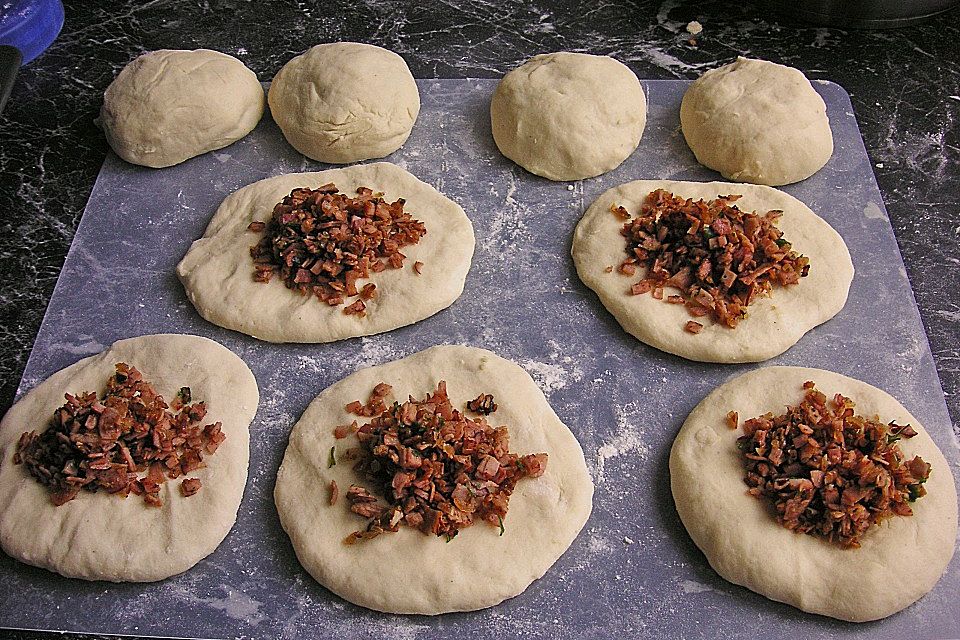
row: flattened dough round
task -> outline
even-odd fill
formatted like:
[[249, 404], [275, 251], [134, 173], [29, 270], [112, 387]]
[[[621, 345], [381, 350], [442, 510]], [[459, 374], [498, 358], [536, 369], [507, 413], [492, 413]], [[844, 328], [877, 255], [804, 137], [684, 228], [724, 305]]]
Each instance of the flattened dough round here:
[[833, 154], [833, 140], [824, 102], [804, 75], [797, 69], [766, 61], [739, 57], [735, 62], [707, 72], [691, 84], [683, 97], [680, 114], [682, 130], [688, 144], [700, 163], [719, 172], [727, 179], [766, 185], [784, 185], [806, 179], [825, 165]]
[[420, 99], [415, 81], [403, 58], [390, 50], [367, 44], [342, 42], [317, 45], [289, 61], [276, 75], [270, 87], [268, 97], [272, 115], [290, 144], [303, 154], [318, 161], [339, 164], [384, 157], [401, 147], [408, 137], [419, 113]]
[[[676, 437], [670, 456], [671, 487], [678, 512], [691, 537], [721, 577], [768, 597], [812, 613], [858, 622], [884, 618], [910, 605], [933, 588], [952, 558], [957, 534], [957, 493], [948, 462], [922, 426], [892, 396], [866, 383], [828, 371], [793, 367], [767, 367], [744, 374], [716, 389], [693, 410]], [[839, 392], [855, 401], [857, 415], [912, 425], [919, 435], [899, 442], [908, 459], [918, 454], [933, 467], [926, 487], [929, 494], [913, 503], [914, 516], [889, 518], [863, 536], [860, 549], [845, 549], [810, 535], [793, 533], [779, 524], [764, 502], [746, 494], [744, 471], [736, 441], [743, 429], [732, 430], [725, 424], [727, 411], [738, 411], [741, 421], [770, 412], [780, 416], [787, 405], [795, 405], [803, 398], [802, 384], [811, 379], [828, 398]]]
[[[383, 332], [420, 321], [451, 305], [461, 295], [474, 250], [474, 228], [460, 206], [406, 171], [390, 163], [376, 163], [314, 173], [288, 174], [266, 179], [237, 190], [223, 201], [202, 238], [194, 242], [176, 270], [192, 302], [205, 320], [271, 342], [326, 342]], [[331, 307], [313, 297], [303, 296], [287, 288], [276, 276], [268, 283], [255, 282], [249, 249], [261, 236], [246, 230], [252, 220], [268, 221], [275, 205], [298, 186], [316, 188], [332, 181], [342, 192], [352, 196], [358, 187], [367, 186], [390, 202], [403, 197], [406, 201], [405, 210], [424, 223], [428, 232], [418, 244], [402, 248], [407, 258], [402, 269], [388, 269], [360, 282], [377, 284], [376, 297], [366, 302], [366, 317], [343, 314], [343, 306]], [[412, 272], [414, 261], [423, 261], [421, 276]]]
[[[761, 361], [778, 355], [797, 342], [806, 332], [836, 315], [844, 306], [854, 272], [849, 253], [841, 236], [827, 223], [796, 198], [771, 187], [717, 182], [633, 181], [608, 190], [598, 198], [583, 216], [574, 233], [572, 253], [580, 279], [598, 294], [601, 301], [627, 331], [645, 343], [664, 351], [697, 361], [728, 363]], [[625, 239], [619, 234], [624, 222], [609, 212], [614, 202], [635, 216], [648, 194], [655, 189], [664, 189], [682, 197], [709, 200], [721, 195], [739, 194], [743, 196], [736, 204], [741, 210], [762, 212], [777, 209], [784, 212], [776, 224], [796, 251], [811, 258], [810, 274], [795, 285], [774, 288], [772, 295], [755, 300], [747, 309], [747, 316], [734, 330], [715, 323], [708, 318], [692, 318], [684, 307], [654, 299], [651, 294], [630, 295], [630, 286], [644, 277], [645, 271], [639, 268], [635, 276], [623, 275], [616, 269], [626, 256]], [[697, 336], [685, 331], [684, 326], [691, 318], [705, 325]], [[604, 270], [610, 266], [614, 267], [610, 274]]]
[[[249, 438], [248, 426], [256, 413], [259, 397], [256, 380], [242, 359], [215, 341], [191, 335], [165, 334], [144, 336], [118, 341], [106, 350], [55, 373], [24, 396], [8, 412], [0, 425], [0, 541], [5, 552], [18, 560], [78, 579], [146, 582], [160, 580], [187, 570], [215, 550], [234, 524], [247, 477]], [[190, 386], [194, 401], [205, 401], [208, 410], [204, 423], [220, 421], [226, 438], [214, 454], [205, 458], [206, 467], [189, 474], [203, 482], [200, 492], [186, 499], [179, 493], [180, 480], [167, 481], [160, 486], [161, 508], [150, 507], [134, 494], [125, 499], [102, 492], [82, 492], [73, 500], [57, 508], [51, 503], [48, 491], [12, 460], [20, 434], [28, 430], [44, 431], [55, 410], [64, 403], [64, 393], [95, 391], [101, 395], [118, 361], [135, 366], [166, 400], [171, 400], [182, 386]]]
[[118, 156], [131, 163], [157, 168], [171, 166], [203, 153], [225, 147], [248, 134], [259, 123], [265, 107], [264, 91], [255, 74], [236, 58], [216, 51], [201, 49], [197, 50], [160, 50], [143, 54], [126, 66], [106, 90], [99, 119], [109, 143]]
[[[460, 346], [437, 346], [388, 364], [360, 370], [325, 390], [311, 403], [293, 430], [277, 480], [275, 499], [282, 524], [290, 537], [300, 562], [317, 581], [347, 600], [369, 608], [390, 613], [433, 614], [486, 608], [523, 592], [530, 583], [544, 575], [575, 539], [591, 512], [593, 487], [578, 440], [554, 413], [538, 387], [521, 367], [486, 350]], [[365, 484], [348, 462], [327, 468], [331, 446], [339, 452], [356, 445], [355, 439], [336, 440], [332, 432], [337, 425], [348, 424], [356, 418], [343, 409], [351, 400], [364, 400], [379, 381], [393, 385], [394, 398], [405, 400], [409, 394], [419, 399], [436, 389], [438, 381], [445, 380], [453, 404], [460, 407], [482, 393], [493, 393], [499, 408], [487, 418], [492, 425], [508, 425], [511, 451], [521, 454], [546, 452], [549, 456], [545, 474], [538, 479], [521, 481], [512, 495], [502, 537], [498, 529], [481, 522], [463, 530], [451, 543], [403, 526], [396, 534], [384, 534], [370, 541], [349, 546], [341, 541], [352, 532], [364, 526], [365, 521], [351, 512], [343, 499], [331, 507], [328, 502], [330, 481], [336, 479], [342, 495], [352, 483]]]
[[616, 168], [638, 147], [645, 125], [647, 108], [645, 95], [635, 73], [612, 57], [566, 52], [537, 55], [505, 76], [497, 86], [491, 101], [492, 134], [501, 153], [532, 173], [554, 180], [576, 180], [595, 176]]

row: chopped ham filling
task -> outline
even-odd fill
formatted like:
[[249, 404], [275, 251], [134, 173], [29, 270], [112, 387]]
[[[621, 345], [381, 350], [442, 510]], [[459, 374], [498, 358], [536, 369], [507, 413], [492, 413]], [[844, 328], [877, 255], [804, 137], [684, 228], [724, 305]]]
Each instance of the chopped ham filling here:
[[[361, 446], [344, 452], [340, 459], [358, 459], [353, 468], [368, 480], [374, 493], [359, 485], [351, 485], [345, 495], [351, 511], [369, 520], [367, 527], [348, 536], [344, 542], [350, 544], [399, 530], [400, 525], [410, 526], [426, 533], [453, 539], [461, 529], [479, 520], [502, 529], [511, 493], [520, 479], [541, 477], [547, 466], [547, 453], [520, 456], [509, 451], [509, 434], [506, 426], [492, 427], [483, 417], [469, 418], [453, 407], [447, 394], [445, 382], [441, 381], [435, 392], [420, 401], [410, 397], [406, 403], [387, 406], [384, 401], [392, 387], [382, 383], [376, 386], [366, 404], [355, 401], [345, 407], [348, 412], [374, 419], [355, 430]], [[481, 405], [492, 406], [492, 396], [480, 395]]]
[[[254, 280], [267, 283], [278, 273], [286, 286], [304, 295], [313, 295], [330, 306], [341, 306], [349, 297], [360, 296], [357, 300], [345, 307], [344, 314], [366, 316], [365, 301], [374, 298], [376, 286], [371, 282], [358, 289], [357, 281], [389, 268], [400, 269], [406, 257], [400, 249], [417, 244], [427, 231], [424, 224], [405, 212], [403, 198], [390, 204], [369, 188], [359, 187], [353, 199], [340, 192], [332, 183], [315, 189], [297, 188], [276, 205], [269, 222], [255, 221], [248, 226], [249, 231], [265, 234], [250, 250], [254, 265]], [[413, 269], [419, 274], [422, 263], [416, 262]]]
[[[125, 497], [129, 494], [142, 495], [145, 502], [152, 506], [163, 506], [159, 496], [160, 486], [167, 478], [176, 479], [204, 466], [204, 455], [213, 455], [225, 438], [219, 422], [203, 426], [201, 422], [207, 413], [204, 402], [191, 404], [190, 389], [184, 386], [169, 406], [137, 369], [118, 362], [115, 374], [108, 380], [106, 394], [98, 400], [96, 393], [65, 394], [66, 403], [55, 412], [48, 429], [39, 434], [35, 431], [22, 433], [14, 458], [15, 464], [24, 464], [28, 472], [49, 490], [53, 504], [59, 506], [74, 499], [82, 489], [91, 492], [102, 490]], [[179, 487], [183, 496], [192, 496], [201, 489], [201, 481], [195, 478], [185, 478]]]
[[[809, 271], [809, 259], [794, 252], [775, 225], [783, 211], [772, 210], [762, 215], [741, 211], [734, 203], [741, 195], [722, 196], [710, 201], [683, 199], [663, 190], [655, 190], [648, 195], [638, 216], [632, 219], [624, 207], [611, 206], [612, 214], [625, 221], [621, 231], [626, 240], [627, 258], [617, 267], [620, 273], [633, 277], [640, 268], [647, 271], [629, 290], [634, 296], [651, 292], [654, 298], [675, 304], [684, 304], [692, 317], [710, 316], [717, 323], [733, 328], [746, 316], [746, 307], [759, 296], [769, 295], [774, 285], [786, 286], [798, 283]], [[687, 323], [686, 330], [692, 334], [700, 333], [696, 323]], [[679, 290], [681, 294], [664, 297], [664, 287]]]
[[[855, 415], [853, 401], [837, 393], [831, 400], [815, 389], [814, 382], [805, 382], [805, 398], [799, 405], [787, 408], [787, 413], [776, 417], [771, 413], [748, 420], [743, 425], [744, 434], [736, 441], [745, 458], [747, 492], [774, 505], [779, 523], [794, 532], [822, 536], [844, 548], [857, 548], [870, 527], [889, 517], [913, 515], [909, 503], [927, 494], [924, 485], [932, 468], [918, 456], [908, 461], [896, 441], [918, 435], [910, 425], [884, 424]], [[737, 413], [727, 413], [727, 424], [736, 428]]]

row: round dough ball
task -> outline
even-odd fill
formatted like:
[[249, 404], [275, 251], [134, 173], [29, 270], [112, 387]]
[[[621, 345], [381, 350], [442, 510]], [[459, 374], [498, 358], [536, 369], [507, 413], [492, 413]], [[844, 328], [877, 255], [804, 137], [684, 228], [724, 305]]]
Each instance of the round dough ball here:
[[320, 162], [341, 164], [383, 157], [399, 149], [409, 137], [420, 110], [419, 92], [414, 79], [403, 58], [392, 51], [368, 44], [342, 42], [318, 45], [289, 61], [276, 75], [270, 87], [268, 97], [272, 115], [289, 143], [301, 153]]
[[680, 114], [682, 130], [688, 144], [700, 163], [734, 181], [770, 185], [785, 185], [808, 178], [825, 165], [833, 153], [833, 140], [824, 102], [800, 70], [766, 61], [739, 57], [735, 62], [707, 72], [691, 84], [683, 97]]
[[[593, 290], [626, 331], [655, 348], [695, 361], [730, 363], [762, 361], [780, 354], [797, 342], [806, 332], [836, 315], [844, 306], [854, 272], [852, 261], [842, 237], [827, 223], [796, 198], [771, 187], [719, 182], [708, 183], [641, 180], [627, 183], [606, 191], [588, 209], [575, 230], [572, 253], [580, 279]], [[625, 222], [610, 212], [611, 205], [624, 206], [633, 216], [639, 211], [648, 194], [661, 188], [685, 198], [711, 200], [720, 195], [742, 194], [736, 204], [741, 210], [763, 212], [780, 209], [783, 214], [776, 224], [797, 253], [810, 257], [810, 272], [796, 284], [785, 287], [775, 286], [771, 295], [757, 298], [747, 309], [747, 316], [733, 329], [704, 318], [692, 318], [685, 306], [654, 299], [651, 294], [632, 295], [629, 287], [646, 276], [643, 268], [631, 277], [620, 273], [617, 268], [627, 256], [625, 239], [619, 234]], [[693, 335], [683, 328], [688, 320], [696, 320], [705, 326], [699, 334]]]
[[[93, 580], [153, 582], [186, 571], [217, 548], [234, 524], [246, 482], [249, 444], [248, 426], [256, 412], [260, 394], [254, 376], [240, 358], [215, 341], [191, 335], [160, 334], [118, 341], [106, 350], [55, 373], [20, 399], [0, 422], [0, 541], [5, 552], [16, 559], [66, 576]], [[220, 421], [226, 438], [214, 454], [203, 459], [206, 466], [188, 474], [202, 481], [201, 491], [185, 499], [179, 492], [180, 480], [167, 480], [160, 487], [161, 508], [150, 507], [138, 496], [130, 495], [125, 499], [100, 491], [93, 493], [83, 491], [73, 500], [58, 507], [52, 504], [48, 490], [26, 472], [24, 465], [11, 462], [21, 433], [29, 430], [44, 431], [56, 409], [64, 404], [64, 393], [104, 392], [106, 383], [120, 361], [136, 367], [169, 403], [181, 387], [190, 386], [193, 402], [204, 401], [208, 410], [203, 424]]]
[[265, 103], [263, 89], [254, 73], [236, 58], [216, 51], [201, 49], [197, 50], [160, 50], [144, 54], [128, 64], [106, 90], [99, 120], [110, 145], [118, 156], [131, 163], [157, 168], [172, 166], [198, 155], [228, 146], [248, 134], [261, 119]]
[[[767, 367], [747, 373], [717, 388], [692, 411], [675, 439], [670, 456], [671, 486], [678, 513], [691, 537], [706, 556], [711, 566], [724, 578], [767, 597], [815, 613], [854, 622], [882, 619], [908, 606], [934, 588], [953, 555], [957, 532], [957, 495], [950, 467], [940, 450], [913, 416], [889, 394], [863, 382], [824, 370], [789, 367]], [[795, 405], [803, 399], [802, 383], [810, 380], [829, 398], [839, 392], [855, 401], [857, 415], [912, 425], [919, 435], [898, 442], [908, 460], [918, 454], [932, 466], [926, 496], [911, 504], [914, 516], [889, 518], [863, 536], [860, 549], [845, 549], [816, 536], [794, 533], [779, 524], [765, 502], [746, 494], [745, 473], [736, 441], [743, 429], [731, 430], [726, 423], [727, 411], [737, 411], [742, 421], [771, 412], [779, 416], [787, 405]]]
[[[358, 371], [323, 391], [309, 406], [293, 430], [278, 476], [274, 495], [282, 526], [290, 537], [299, 561], [317, 581], [347, 601], [382, 612], [429, 615], [486, 608], [523, 592], [531, 582], [543, 576], [575, 539], [591, 512], [593, 487], [579, 442], [551, 409], [539, 388], [521, 367], [486, 350], [460, 346], [437, 346], [391, 363]], [[396, 533], [387, 533], [369, 541], [346, 546], [342, 541], [352, 532], [365, 527], [365, 520], [352, 513], [343, 498], [331, 507], [328, 488], [334, 479], [343, 495], [351, 484], [367, 484], [347, 461], [328, 466], [331, 447], [340, 452], [357, 445], [354, 435], [339, 441], [333, 436], [334, 427], [357, 419], [343, 409], [350, 401], [366, 399], [375, 385], [383, 381], [393, 386], [393, 397], [404, 401], [409, 394], [418, 399], [435, 390], [440, 380], [445, 380], [452, 404], [461, 408], [481, 393], [492, 393], [499, 408], [487, 418], [489, 424], [508, 426], [511, 452], [523, 454], [546, 452], [549, 456], [544, 476], [520, 481], [511, 497], [503, 531], [480, 522], [462, 530], [451, 542], [404, 526]]]
[[[288, 174], [262, 180], [236, 191], [223, 201], [200, 240], [195, 241], [176, 269], [191, 301], [206, 320], [269, 342], [325, 342], [384, 332], [422, 320], [451, 305], [461, 295], [474, 250], [474, 230], [462, 207], [398, 166], [384, 162], [311, 173]], [[376, 283], [376, 297], [366, 302], [366, 316], [345, 315], [343, 306], [332, 307], [312, 296], [304, 296], [286, 287], [278, 276], [267, 283], [256, 282], [252, 276], [254, 267], [249, 250], [262, 237], [247, 230], [250, 221], [268, 221], [275, 206], [296, 187], [315, 188], [333, 182], [341, 192], [352, 196], [361, 185], [381, 193], [389, 203], [401, 197], [406, 200], [405, 210], [424, 223], [427, 231], [418, 244], [402, 248], [407, 258], [402, 268], [373, 273], [360, 283]], [[423, 262], [420, 276], [413, 271], [414, 262]]]
[[505, 76], [496, 88], [491, 101], [491, 120], [494, 139], [501, 153], [532, 173], [554, 180], [576, 180], [595, 176], [616, 168], [638, 147], [645, 125], [647, 109], [646, 99], [639, 81], [630, 69], [611, 57], [565, 52], [537, 55]]

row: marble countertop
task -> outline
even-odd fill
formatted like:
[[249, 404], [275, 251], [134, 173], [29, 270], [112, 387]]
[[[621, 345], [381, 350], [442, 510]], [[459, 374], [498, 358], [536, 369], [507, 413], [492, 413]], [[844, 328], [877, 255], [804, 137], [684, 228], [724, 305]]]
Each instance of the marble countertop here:
[[[496, 78], [534, 54], [560, 49], [614, 55], [643, 78], [693, 78], [742, 54], [798, 67], [812, 79], [827, 79], [844, 86], [850, 95], [911, 280], [945, 394], [954, 432], [960, 436], [960, 110], [960, 29], [957, 11], [899, 30], [870, 32], [813, 27], [768, 15], [753, 5], [735, 6], [721, 2], [492, 2], [293, 2], [271, 4], [233, 0], [198, 2], [155, 0], [148, 2], [66, 2], [66, 27], [48, 52], [23, 69], [0, 121], [0, 261], [5, 275], [0, 284], [0, 414], [8, 409], [67, 251], [108, 147], [94, 123], [105, 87], [128, 61], [144, 51], [165, 48], [212, 48], [237, 56], [267, 82], [290, 57], [319, 42], [354, 40], [385, 46], [402, 55], [418, 78]], [[684, 29], [689, 20], [698, 20], [705, 29], [695, 38]], [[866, 308], [862, 313], [884, 313], [880, 308]], [[41, 637], [17, 632], [13, 638]]]

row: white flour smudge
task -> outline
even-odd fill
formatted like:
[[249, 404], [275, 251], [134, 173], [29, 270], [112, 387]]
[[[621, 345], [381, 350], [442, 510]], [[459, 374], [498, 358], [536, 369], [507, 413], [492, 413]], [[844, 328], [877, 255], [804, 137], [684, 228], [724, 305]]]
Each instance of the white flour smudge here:
[[392, 345], [386, 342], [384, 337], [380, 336], [361, 338], [361, 347], [360, 351], [357, 355], [357, 362], [356, 369], [366, 368], [401, 358], [407, 354], [396, 348]]
[[684, 580], [680, 586], [685, 594], [692, 594], [713, 591], [713, 589], [707, 585], [691, 580]]
[[869, 219], [884, 219], [887, 217], [882, 210], [876, 203], [872, 202], [868, 202], [863, 211], [865, 216]]
[[76, 355], [87, 355], [102, 352], [106, 347], [88, 335], [83, 334], [77, 337], [81, 340], [77, 342], [57, 342], [51, 345], [50, 349], [56, 351], [62, 351]]
[[635, 423], [641, 414], [641, 410], [637, 403], [631, 402], [615, 409], [618, 428], [616, 436], [598, 448], [595, 463], [595, 482], [598, 486], [603, 483], [606, 461], [633, 452], [640, 459], [646, 458], [650, 451], [649, 445], [644, 441], [642, 428]]
[[225, 612], [228, 617], [248, 623], [256, 627], [265, 617], [260, 611], [261, 603], [240, 592], [227, 588], [227, 597], [219, 599], [201, 599], [211, 607]]

